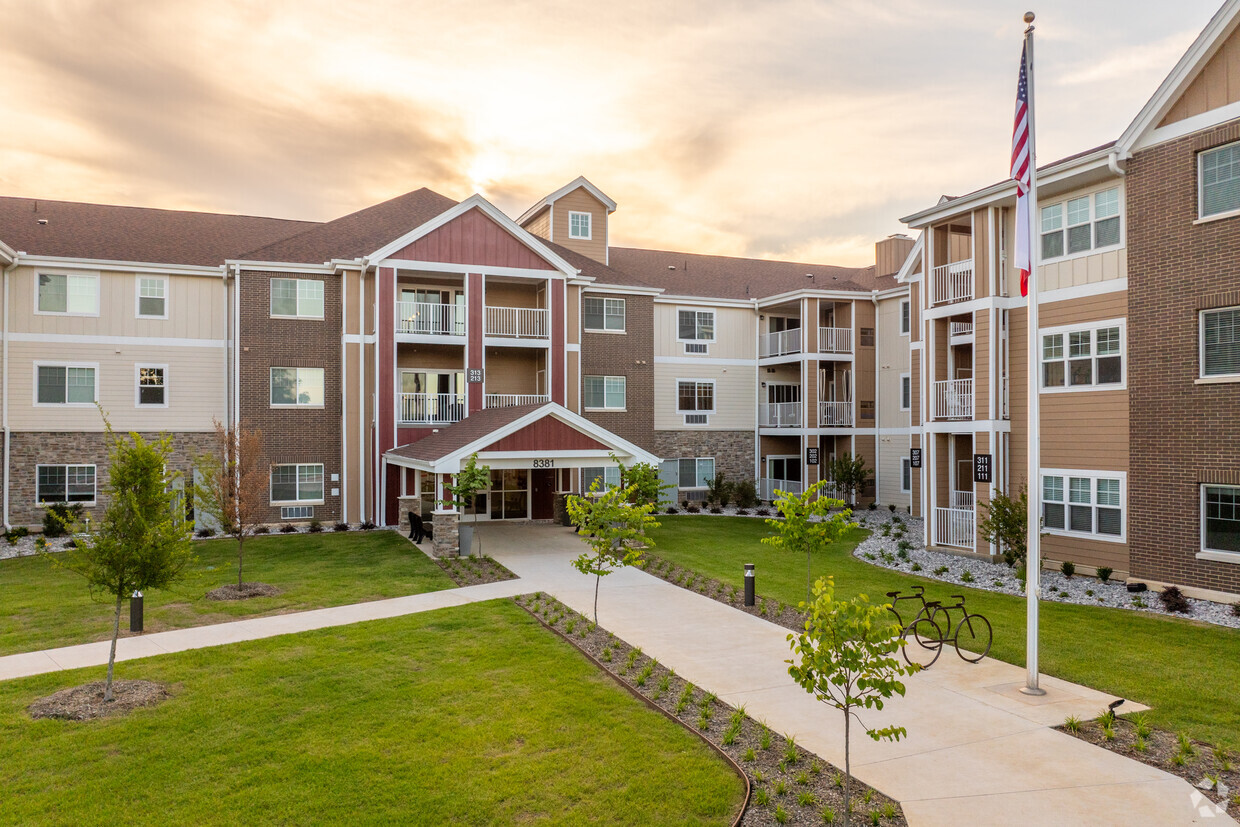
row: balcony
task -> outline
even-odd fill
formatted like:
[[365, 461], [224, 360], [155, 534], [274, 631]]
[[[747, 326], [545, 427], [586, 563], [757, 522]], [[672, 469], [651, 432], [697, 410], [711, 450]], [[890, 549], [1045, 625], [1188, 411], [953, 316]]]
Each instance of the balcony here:
[[931, 297], [933, 305], [947, 304], [971, 300], [974, 296], [973, 261], [969, 259], [934, 267], [932, 271], [932, 293]]
[[975, 496], [973, 491], [966, 491], [954, 490], [952, 493], [952, 509], [966, 509], [972, 511], [975, 505]]
[[852, 353], [852, 332], [851, 328], [819, 327], [819, 351], [823, 353], [831, 353], [848, 354]]
[[935, 522], [934, 541], [936, 545], [970, 549], [974, 548], [974, 512], [972, 508], [939, 508], [935, 507]]
[[550, 401], [549, 395], [543, 394], [485, 394], [485, 408], [497, 408], [544, 404]]
[[486, 306], [485, 311], [485, 335], [497, 337], [545, 339], [550, 337], [550, 315], [547, 309]]
[[461, 305], [407, 301], [398, 301], [396, 309], [396, 329], [398, 333], [420, 335], [448, 335], [463, 336], [465, 332], [465, 308]]
[[851, 427], [853, 423], [853, 406], [851, 402], [845, 401], [820, 401], [818, 405], [819, 409], [819, 427]]
[[765, 501], [772, 502], [777, 498], [776, 491], [794, 494], [802, 494], [803, 486], [800, 480], [785, 480], [762, 478], [759, 482], [759, 498]]
[[760, 358], [772, 357], [801, 352], [801, 329], [792, 329], [759, 335], [759, 354]]
[[934, 382], [934, 409], [933, 414], [936, 419], [972, 419], [974, 414], [974, 379], [945, 380]]
[[759, 427], [801, 427], [803, 423], [803, 402], [784, 402], [782, 403], [760, 403], [759, 408]]
[[950, 334], [952, 337], [961, 336], [969, 336], [974, 334], [973, 322], [950, 322]]
[[466, 404], [464, 394], [400, 393], [398, 397], [398, 425], [445, 425], [458, 422], [466, 416]]

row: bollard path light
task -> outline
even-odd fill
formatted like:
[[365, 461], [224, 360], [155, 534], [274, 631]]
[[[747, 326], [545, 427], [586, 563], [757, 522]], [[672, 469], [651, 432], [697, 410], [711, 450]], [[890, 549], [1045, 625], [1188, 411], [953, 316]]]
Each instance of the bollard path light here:
[[744, 605], [750, 607], [755, 606], [755, 564], [744, 564]]
[[130, 613], [130, 632], [143, 632], [143, 593], [139, 591], [134, 591], [131, 596]]

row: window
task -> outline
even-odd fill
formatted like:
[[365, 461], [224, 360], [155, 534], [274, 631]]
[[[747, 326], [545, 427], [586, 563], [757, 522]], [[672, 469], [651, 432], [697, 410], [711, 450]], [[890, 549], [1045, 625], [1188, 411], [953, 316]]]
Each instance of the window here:
[[525, 469], [491, 470], [490, 511], [490, 519], [523, 519], [528, 517], [529, 511], [529, 471]]
[[715, 459], [711, 457], [701, 457], [697, 458], [681, 458], [676, 460], [677, 470], [677, 486], [678, 490], [705, 488], [708, 483], [713, 483], [715, 476]]
[[602, 330], [623, 332], [625, 328], [626, 300], [596, 297], [584, 297], [582, 301], [582, 310], [585, 330]]
[[1240, 210], [1240, 142], [1199, 153], [1199, 217], [1203, 218], [1233, 211]]
[[155, 365], [137, 365], [137, 394], [136, 405], [143, 406], [166, 407], [167, 403], [166, 376], [167, 366]]
[[1205, 485], [1203, 489], [1203, 520], [1202, 549], [1208, 551], [1240, 552], [1240, 487], [1234, 486]]
[[873, 347], [875, 344], [875, 329], [871, 327], [863, 327], [859, 329], [859, 334], [860, 346], [867, 347]]
[[715, 316], [714, 311], [679, 309], [678, 314], [678, 339], [682, 341], [703, 341], [710, 342], [714, 341]]
[[98, 315], [99, 300], [98, 289], [98, 276], [92, 275], [39, 274], [38, 280], [37, 311], [41, 313], [52, 313], [76, 315]]
[[911, 409], [911, 374], [905, 373], [900, 375], [901, 401], [901, 411], [907, 411]]
[[1200, 346], [1201, 377], [1222, 376], [1240, 376], [1240, 306], [1226, 309], [1203, 311], [1201, 314]]
[[46, 365], [36, 364], [36, 405], [94, 405], [96, 398], [96, 379], [97, 371], [94, 366]]
[[626, 406], [626, 376], [584, 376], [584, 405], [586, 409], [624, 410]]
[[599, 491], [604, 491], [609, 488], [618, 487], [620, 483], [620, 470], [617, 466], [601, 467], [582, 467], [582, 478], [583, 492], [588, 492], [597, 480]]
[[274, 367], [270, 369], [271, 406], [299, 406], [322, 407], [324, 403], [324, 368], [294, 368]]
[[286, 464], [271, 466], [270, 500], [272, 503], [289, 502], [314, 502], [323, 500], [324, 486], [324, 466], [320, 464]]
[[155, 277], [139, 276], [137, 287], [137, 316], [147, 318], [167, 318], [167, 302], [168, 280], [164, 277]]
[[678, 412], [714, 412], [714, 381], [680, 380], [678, 384]]
[[275, 317], [324, 318], [324, 282], [319, 280], [275, 278], [271, 279], [270, 316]]
[[1119, 188], [1116, 187], [1041, 208], [1041, 252], [1044, 260], [1117, 245], [1121, 241]]
[[96, 474], [96, 465], [37, 465], [36, 470], [36, 500], [37, 504], [73, 502], [90, 504], [95, 502]]
[[911, 493], [912, 471], [911, 460], [908, 456], [901, 458], [901, 493]]
[[908, 300], [902, 300], [900, 303], [900, 333], [903, 335], [909, 335], [911, 328], [911, 302]]
[[1048, 532], [1089, 535], [1102, 539], [1122, 539], [1124, 534], [1123, 513], [1124, 504], [1123, 478], [1102, 473], [1062, 471], [1042, 475], [1043, 526]]
[[1106, 327], [1066, 329], [1061, 332], [1044, 333], [1042, 337], [1042, 385], [1043, 389], [1122, 386], [1124, 382], [1123, 358], [1124, 338], [1122, 325], [1111, 325]]
[[589, 240], [592, 238], [591, 227], [591, 214], [587, 212], [583, 212], [569, 211], [569, 238], [574, 239]]

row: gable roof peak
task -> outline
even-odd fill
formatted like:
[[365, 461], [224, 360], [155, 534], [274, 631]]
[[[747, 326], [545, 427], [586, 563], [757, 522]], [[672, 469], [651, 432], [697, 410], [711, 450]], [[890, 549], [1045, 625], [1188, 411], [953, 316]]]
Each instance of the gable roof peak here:
[[528, 209], [517, 219], [517, 223], [523, 225], [543, 209], [568, 194], [582, 187], [604, 206], [609, 214], [617, 209], [617, 203], [582, 175], [541, 199]]

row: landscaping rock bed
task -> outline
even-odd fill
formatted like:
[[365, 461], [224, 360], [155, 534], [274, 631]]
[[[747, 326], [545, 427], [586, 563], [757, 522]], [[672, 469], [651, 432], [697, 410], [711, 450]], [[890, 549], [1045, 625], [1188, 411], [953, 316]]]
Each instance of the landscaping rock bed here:
[[461, 558], [433, 558], [438, 566], [459, 586], [468, 586], [516, 579], [516, 575], [501, 564], [491, 558], [483, 557], [465, 557]]
[[[737, 823], [745, 825], [819, 825], [843, 822], [843, 773], [746, 714], [718, 700], [713, 694], [692, 684], [555, 599], [540, 593], [515, 598], [517, 603], [591, 657], [612, 675], [724, 752], [748, 777], [752, 795]], [[885, 826], [907, 824], [899, 804], [855, 780], [852, 787], [854, 822]]]
[[1240, 757], [1193, 740], [1185, 736], [1154, 729], [1145, 723], [1140, 712], [1130, 718], [1115, 718], [1104, 715], [1089, 721], [1070, 719], [1057, 729], [1078, 738], [1185, 779], [1212, 801], [1233, 813], [1240, 811]]
[[153, 706], [172, 696], [167, 689], [159, 684], [142, 680], [122, 680], [113, 682], [114, 700], [105, 704], [103, 699], [106, 681], [98, 681], [58, 691], [52, 695], [37, 700], [27, 708], [33, 719], [52, 718], [81, 721], [123, 714], [138, 708]]
[[274, 586], [262, 583], [245, 583], [239, 586], [234, 584], [225, 585], [212, 590], [205, 595], [206, 599], [216, 601], [230, 601], [279, 595], [282, 591]]

